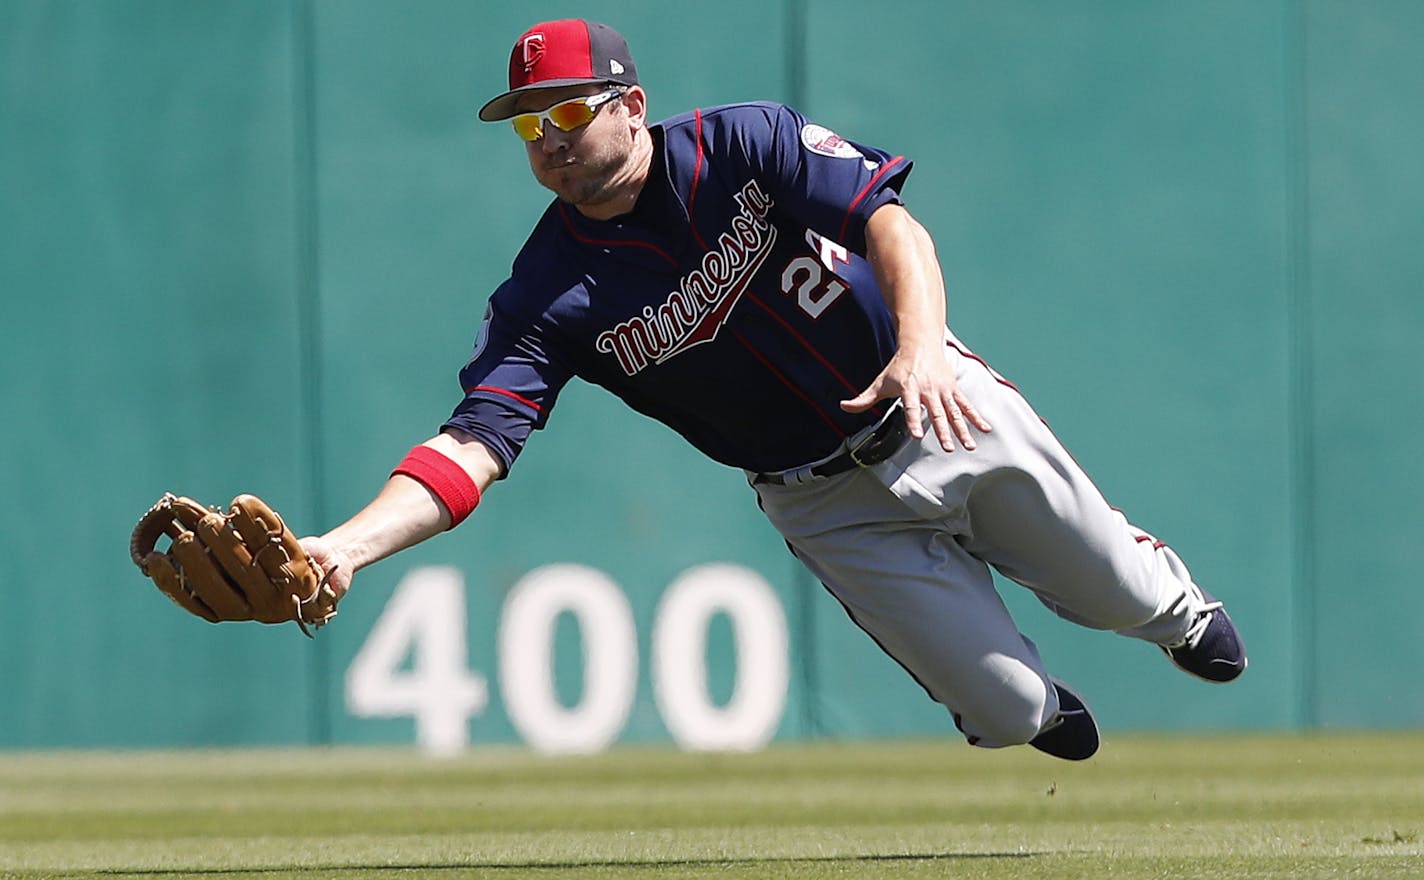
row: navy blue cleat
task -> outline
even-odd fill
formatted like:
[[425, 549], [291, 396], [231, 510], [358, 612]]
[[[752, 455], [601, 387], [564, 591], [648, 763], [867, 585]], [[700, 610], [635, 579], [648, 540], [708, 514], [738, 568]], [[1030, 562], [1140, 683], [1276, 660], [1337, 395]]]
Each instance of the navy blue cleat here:
[[1035, 748], [1048, 754], [1066, 760], [1084, 760], [1092, 756], [1098, 749], [1100, 742], [1099, 729], [1089, 709], [1080, 697], [1059, 680], [1051, 680], [1058, 695], [1059, 708], [1057, 713], [1029, 744]]
[[1187, 673], [1210, 682], [1223, 683], [1233, 681], [1246, 669], [1248, 662], [1244, 647], [1236, 629], [1220, 602], [1204, 590], [1193, 585], [1200, 601], [1195, 618], [1181, 641], [1160, 646], [1175, 665]]

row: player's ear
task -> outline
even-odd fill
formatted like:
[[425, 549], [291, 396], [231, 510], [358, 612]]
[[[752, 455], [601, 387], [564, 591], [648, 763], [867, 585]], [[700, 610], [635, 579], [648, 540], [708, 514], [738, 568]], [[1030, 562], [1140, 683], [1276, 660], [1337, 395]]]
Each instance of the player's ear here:
[[635, 128], [645, 128], [647, 124], [647, 95], [640, 85], [632, 85], [626, 90], [621, 98], [629, 118], [630, 124]]

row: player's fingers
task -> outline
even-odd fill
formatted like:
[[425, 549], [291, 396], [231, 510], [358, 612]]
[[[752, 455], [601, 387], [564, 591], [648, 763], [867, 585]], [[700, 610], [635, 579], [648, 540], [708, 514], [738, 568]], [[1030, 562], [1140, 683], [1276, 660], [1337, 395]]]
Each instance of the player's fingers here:
[[904, 381], [901, 396], [901, 400], [907, 425], [912, 437], [918, 439], [923, 437], [924, 431], [923, 423], [924, 417], [924, 410], [919, 391], [919, 384], [914, 374], [910, 373]]
[[[951, 430], [945, 433], [953, 435], [966, 450], [972, 450], [976, 448], [976, 444], [963, 411], [956, 401], [951, 397], [949, 408], [948, 422]], [[940, 434], [941, 443], [947, 451], [952, 451], [952, 439], [944, 434]]]
[[928, 398], [928, 404], [931, 414], [931, 421], [941, 446], [947, 452], [953, 452], [957, 441], [965, 450], [974, 450], [976, 444], [956, 395], [952, 393], [942, 397], [936, 396]]
[[871, 408], [881, 398], [881, 381], [878, 377], [872, 384], [853, 398], [841, 401], [840, 405], [843, 410], [853, 413], [859, 413], [864, 412]]
[[993, 430], [992, 426], [987, 420], [957, 387], [954, 393], [954, 398], [963, 414], [973, 426], [986, 433]]
[[943, 449], [948, 452], [953, 452], [955, 447], [954, 438], [959, 434], [953, 424], [953, 401], [944, 401], [939, 396], [931, 394], [925, 397], [924, 407], [928, 412], [931, 428]]

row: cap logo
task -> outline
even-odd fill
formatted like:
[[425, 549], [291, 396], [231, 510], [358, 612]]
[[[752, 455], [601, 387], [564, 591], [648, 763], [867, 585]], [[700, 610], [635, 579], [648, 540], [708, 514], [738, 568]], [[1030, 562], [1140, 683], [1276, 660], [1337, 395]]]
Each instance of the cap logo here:
[[545, 36], [541, 33], [532, 33], [522, 39], [522, 59], [526, 75], [531, 73], [534, 67], [543, 57], [545, 50]]
[[624, 66], [616, 59], [610, 59], [610, 70], [613, 75], [620, 75], [624, 74], [625, 70]]

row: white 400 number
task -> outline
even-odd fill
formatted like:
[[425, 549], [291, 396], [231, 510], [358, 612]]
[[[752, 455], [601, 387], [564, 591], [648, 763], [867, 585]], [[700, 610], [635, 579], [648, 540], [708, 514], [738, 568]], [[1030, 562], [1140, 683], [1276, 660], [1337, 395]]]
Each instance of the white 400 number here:
[[[552, 753], [591, 753], [605, 749], [620, 736], [634, 705], [638, 677], [637, 634], [632, 612], [623, 591], [601, 571], [581, 565], [559, 564], [532, 570], [511, 589], [503, 607], [497, 640], [500, 691], [512, 725], [532, 748]], [[755, 572], [737, 565], [709, 564], [688, 570], [671, 583], [661, 599], [653, 625], [651, 674], [655, 701], [669, 732], [682, 748], [698, 750], [755, 750], [773, 737], [784, 710], [789, 676], [789, 641], [783, 609], [771, 586]], [[417, 568], [403, 578], [346, 673], [347, 708], [359, 717], [414, 717], [419, 746], [436, 754], [454, 754], [469, 745], [469, 720], [485, 711], [489, 700], [486, 678], [468, 669], [465, 587], [460, 571], [446, 567]], [[579, 704], [568, 708], [560, 702], [554, 686], [552, 649], [557, 618], [569, 612], [579, 625], [583, 650], [583, 685]], [[718, 612], [731, 619], [736, 649], [736, 678], [730, 702], [719, 707], [708, 693], [706, 659], [708, 625]]]

